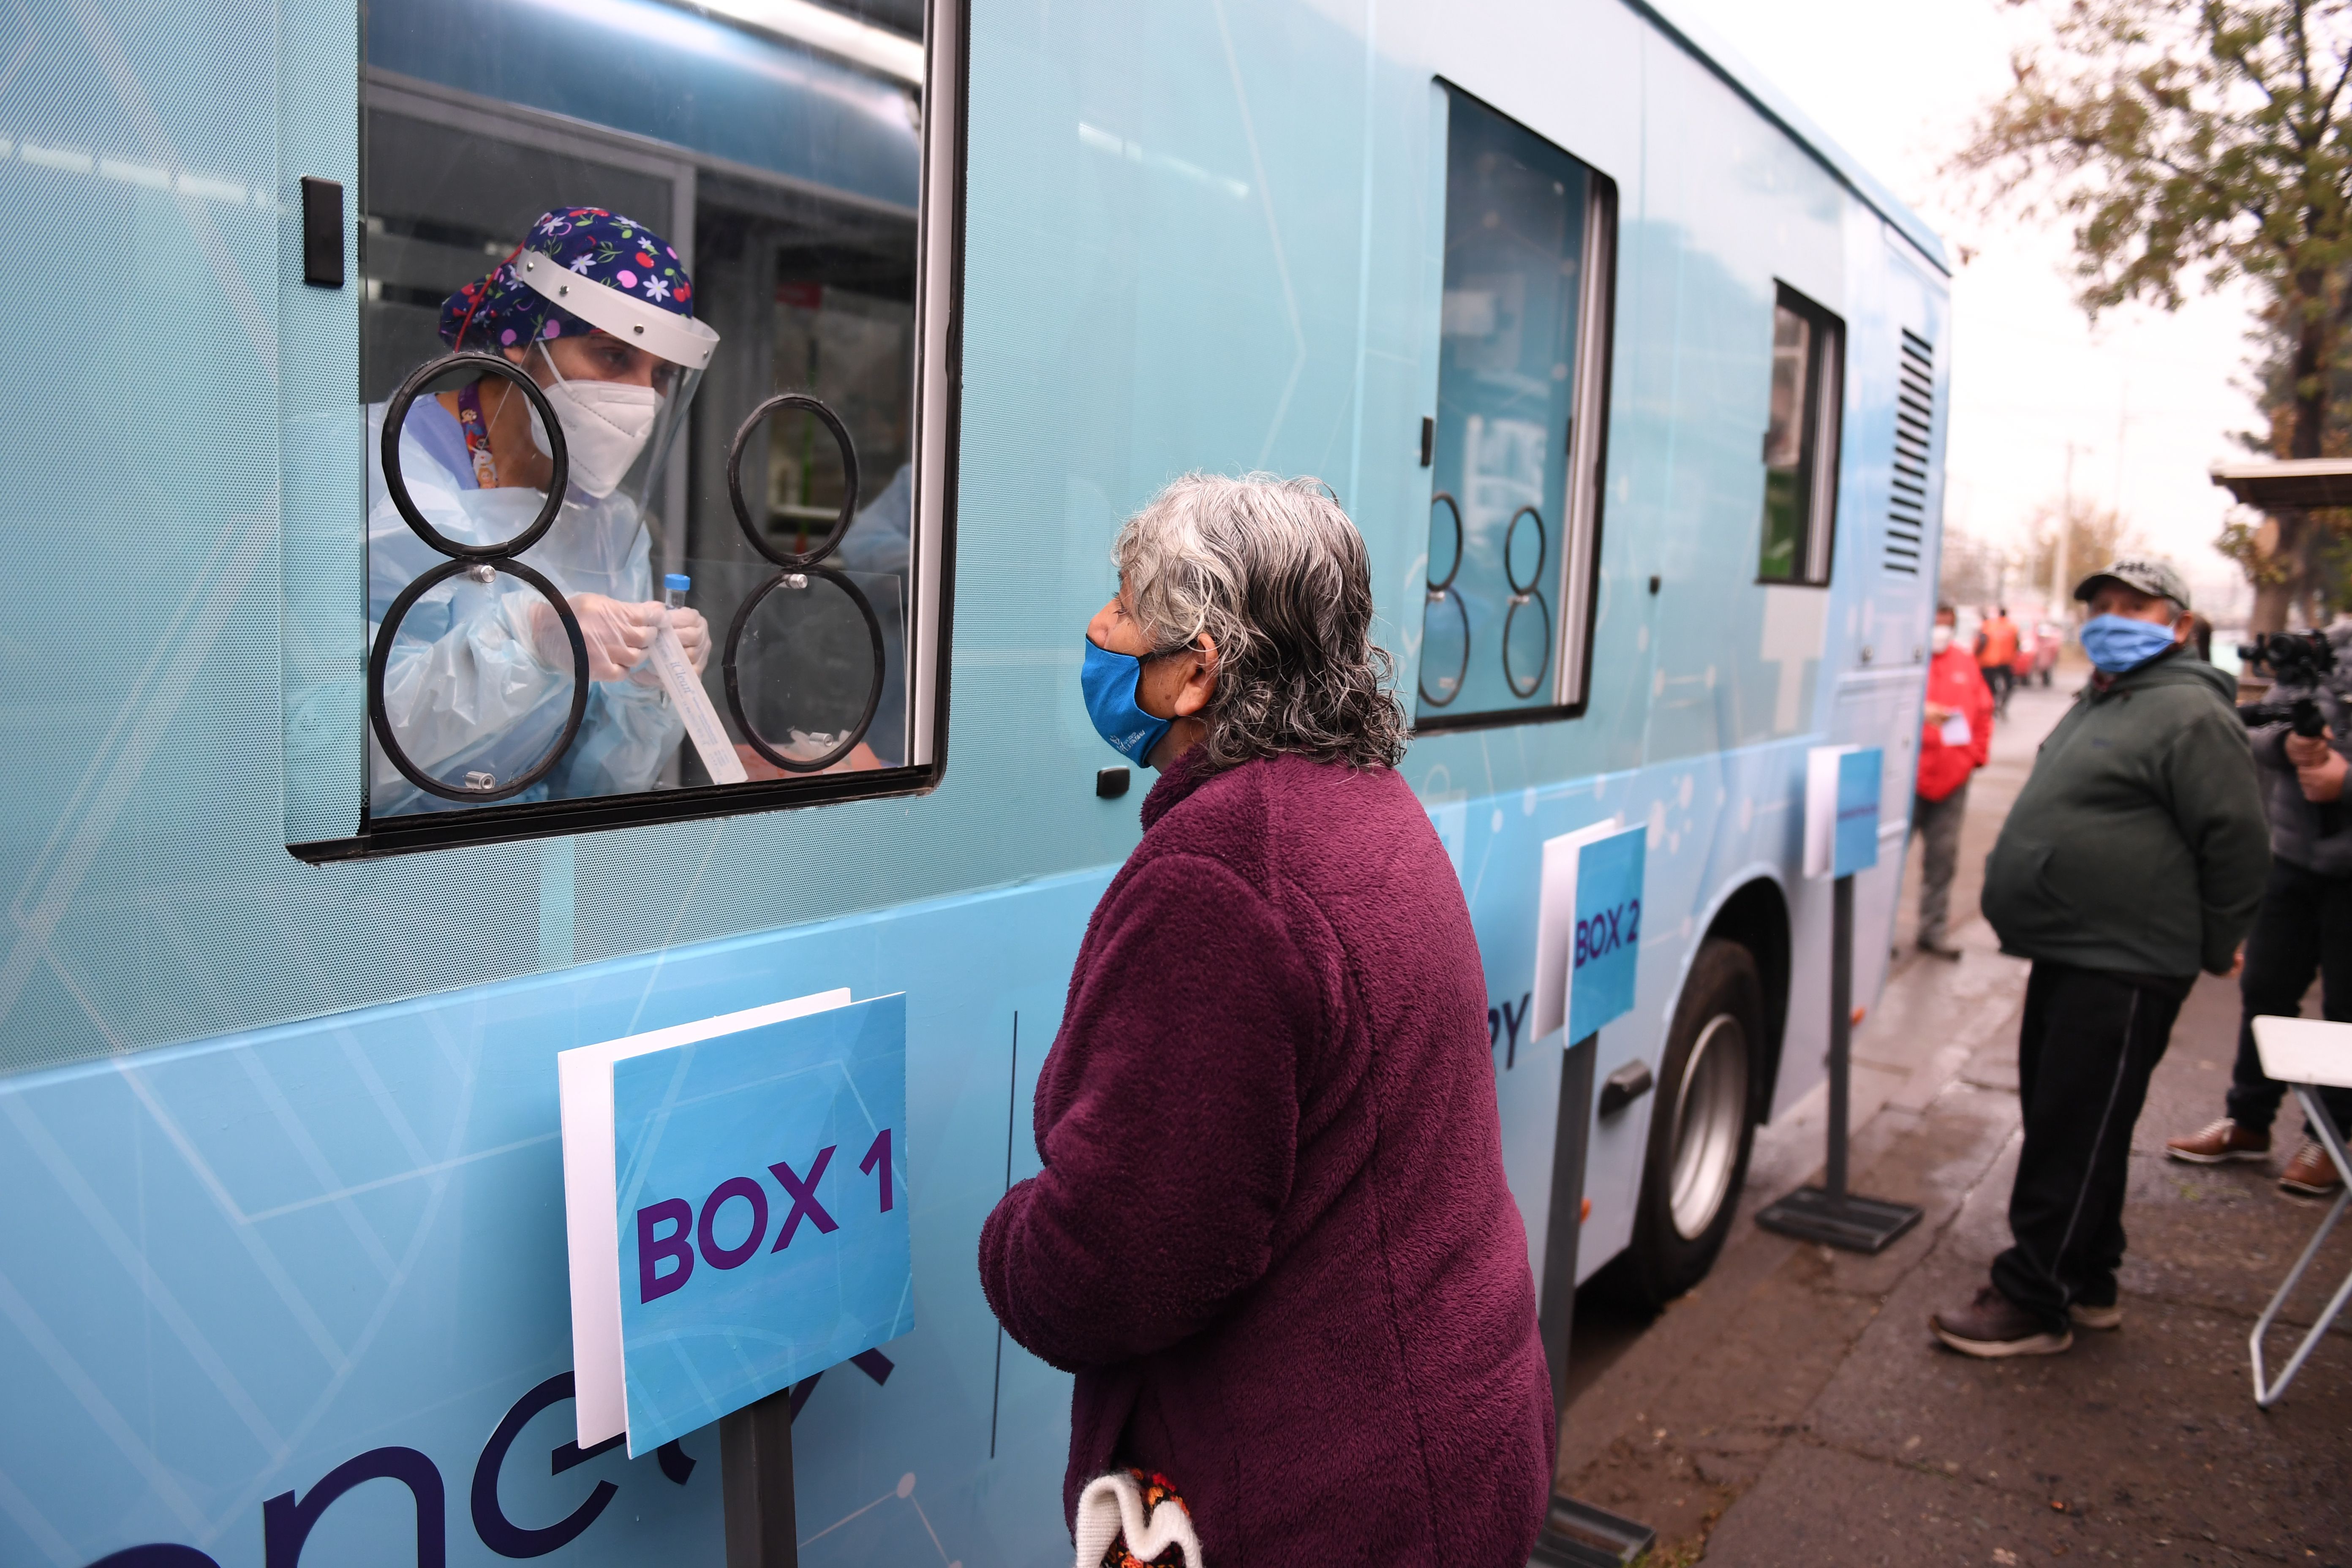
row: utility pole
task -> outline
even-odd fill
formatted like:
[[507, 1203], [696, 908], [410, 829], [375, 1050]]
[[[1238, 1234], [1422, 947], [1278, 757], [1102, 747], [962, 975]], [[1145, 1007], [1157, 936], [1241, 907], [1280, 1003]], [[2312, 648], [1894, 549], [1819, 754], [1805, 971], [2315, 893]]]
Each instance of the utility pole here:
[[2074, 521], [2073, 479], [2077, 443], [2070, 439], [2066, 445], [2064, 491], [2062, 513], [2053, 555], [2052, 576], [2049, 591], [2053, 620], [2060, 619], [2067, 600], [2071, 536]]

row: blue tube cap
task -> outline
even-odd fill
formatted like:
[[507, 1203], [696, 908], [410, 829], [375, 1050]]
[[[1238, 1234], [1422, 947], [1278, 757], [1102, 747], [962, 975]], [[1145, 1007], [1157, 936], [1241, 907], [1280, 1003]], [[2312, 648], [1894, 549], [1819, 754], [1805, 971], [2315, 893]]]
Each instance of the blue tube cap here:
[[689, 575], [679, 574], [667, 574], [664, 579], [664, 588], [685, 593], [690, 589], [691, 582]]

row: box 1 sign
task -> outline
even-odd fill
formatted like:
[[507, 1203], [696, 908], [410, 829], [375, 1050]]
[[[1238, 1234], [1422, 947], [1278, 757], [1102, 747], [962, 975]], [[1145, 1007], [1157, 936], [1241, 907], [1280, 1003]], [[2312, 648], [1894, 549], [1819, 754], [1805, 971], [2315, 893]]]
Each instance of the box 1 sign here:
[[[617, 1286], [617, 1358], [629, 1453], [636, 1456], [913, 1329], [905, 1127], [905, 1009], [903, 994], [854, 1004], [834, 993], [816, 1009], [650, 1050], [623, 1050], [609, 1058], [612, 1228], [583, 1261], [575, 1226], [575, 1302], [582, 1267]], [[580, 1401], [583, 1438], [599, 1405], [584, 1360]]]

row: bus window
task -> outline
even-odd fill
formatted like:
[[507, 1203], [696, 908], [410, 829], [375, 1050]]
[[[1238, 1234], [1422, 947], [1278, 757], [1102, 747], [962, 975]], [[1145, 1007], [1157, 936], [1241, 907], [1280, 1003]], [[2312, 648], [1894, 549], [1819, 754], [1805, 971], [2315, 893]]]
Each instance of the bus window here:
[[921, 472], [918, 210], [923, 186], [924, 7], [911, 0], [838, 0], [806, 27], [798, 14], [720, 6], [691, 16], [649, 0], [573, 9], [511, 0], [422, 0], [366, 11], [361, 193], [361, 400], [366, 407], [367, 755], [362, 833], [392, 847], [683, 816], [920, 785], [936, 731], [921, 627], [940, 624], [919, 497], [940, 487]]
[[1432, 447], [1431, 531], [1415, 722], [1423, 730], [1574, 714], [1584, 701], [1598, 537], [1615, 214], [1613, 182], [1475, 100], [1450, 89], [1438, 401]]
[[1830, 577], [1837, 487], [1843, 344], [1843, 322], [1820, 307], [1782, 284], [1775, 303], [1768, 426], [1762, 445], [1765, 479], [1759, 579], [1824, 586]]

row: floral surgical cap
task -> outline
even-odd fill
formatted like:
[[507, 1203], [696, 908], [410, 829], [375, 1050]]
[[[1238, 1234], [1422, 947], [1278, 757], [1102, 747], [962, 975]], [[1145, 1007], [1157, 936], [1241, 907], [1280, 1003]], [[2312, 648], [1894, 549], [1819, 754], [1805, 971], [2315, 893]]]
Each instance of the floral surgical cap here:
[[[684, 317], [693, 316], [691, 282], [672, 247], [646, 225], [601, 208], [575, 207], [547, 212], [533, 225], [523, 245], [550, 258], [574, 273]], [[517, 275], [510, 258], [486, 278], [471, 282], [444, 301], [439, 334], [450, 348], [488, 351], [526, 344], [535, 339], [585, 335], [598, 329], [546, 299]]]

